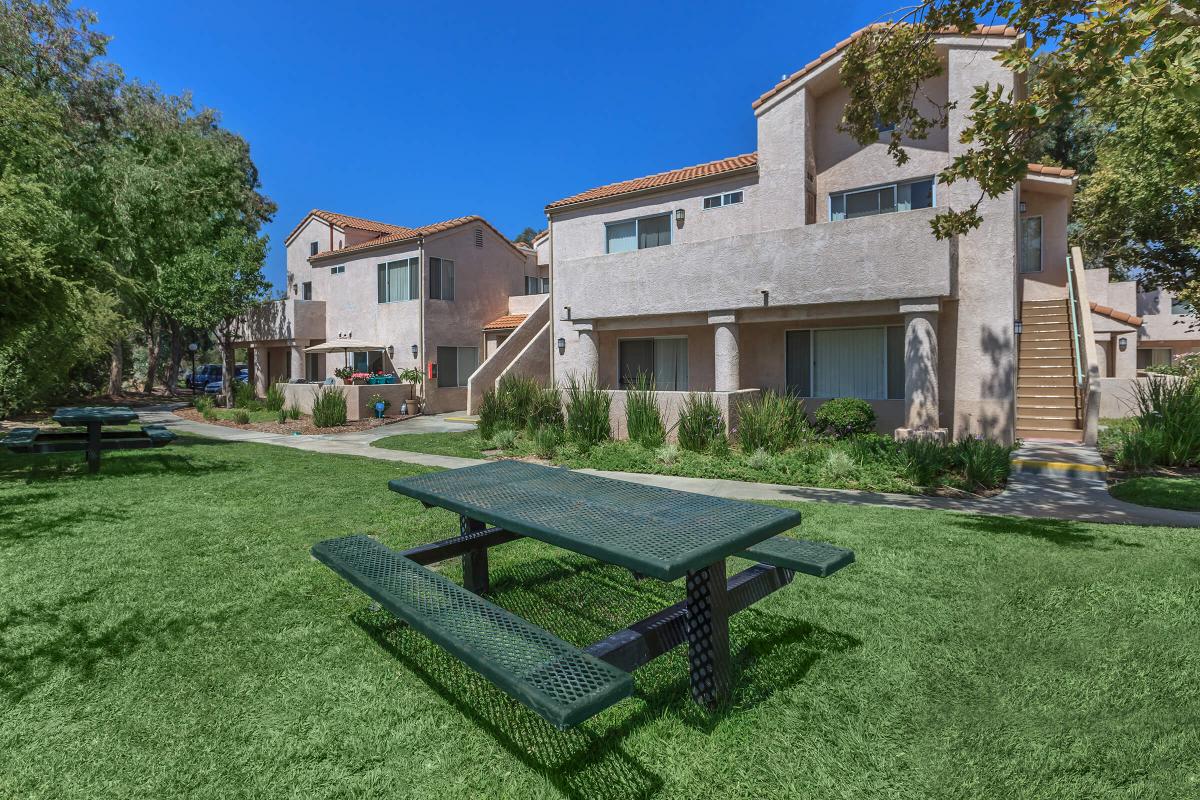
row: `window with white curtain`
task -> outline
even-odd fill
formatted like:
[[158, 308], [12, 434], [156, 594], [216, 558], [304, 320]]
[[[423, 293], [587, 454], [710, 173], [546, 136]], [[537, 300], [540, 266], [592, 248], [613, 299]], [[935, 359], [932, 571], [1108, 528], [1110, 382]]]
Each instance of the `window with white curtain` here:
[[619, 342], [618, 353], [620, 385], [625, 390], [634, 385], [639, 375], [646, 375], [653, 378], [656, 389], [662, 391], [688, 391], [688, 358], [687, 339], [683, 337], [661, 337], [663, 338], [626, 339]]
[[670, 214], [661, 214], [649, 217], [606, 224], [606, 253], [616, 253], [667, 245], [671, 243]]
[[873, 215], [933, 207], [935, 203], [933, 178], [918, 180], [829, 194], [829, 220], [835, 221]]
[[788, 390], [800, 396], [821, 398], [854, 397], [865, 399], [904, 399], [904, 339], [902, 326], [879, 326], [874, 327], [800, 330], [787, 332], [785, 342], [786, 381]]
[[1042, 216], [1033, 216], [1020, 219], [1020, 273], [1032, 273], [1041, 272], [1043, 268], [1042, 263], [1043, 250], [1042, 246], [1043, 220]]
[[385, 303], [413, 300], [419, 298], [420, 260], [415, 257], [378, 264], [378, 303]]

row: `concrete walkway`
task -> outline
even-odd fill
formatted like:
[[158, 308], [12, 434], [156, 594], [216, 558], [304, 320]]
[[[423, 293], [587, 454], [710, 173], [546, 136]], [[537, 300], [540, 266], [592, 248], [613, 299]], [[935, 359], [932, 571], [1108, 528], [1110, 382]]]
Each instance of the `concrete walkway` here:
[[[1085, 522], [1200, 527], [1200, 513], [1145, 507], [1118, 501], [1108, 493], [1102, 472], [1091, 469], [1080, 472], [1069, 469], [1051, 470], [1018, 462], [1070, 464], [1069, 458], [1094, 466], [1100, 457], [1094, 448], [1048, 449], [1046, 443], [1032, 443], [1014, 453], [1014, 469], [1005, 492], [991, 498], [947, 498], [838, 489], [828, 489], [726, 480], [590, 470], [581, 471], [628, 481], [729, 498], [766, 501], [821, 502], [1040, 518]], [[167, 425], [173, 429], [221, 440], [269, 444], [313, 452], [356, 456], [451, 469], [481, 464], [485, 460], [411, 452], [372, 447], [370, 442], [393, 435], [471, 430], [475, 425], [447, 419], [461, 414], [420, 417], [363, 432], [309, 436], [264, 433], [184, 420], [165, 409], [140, 411], [143, 421]]]

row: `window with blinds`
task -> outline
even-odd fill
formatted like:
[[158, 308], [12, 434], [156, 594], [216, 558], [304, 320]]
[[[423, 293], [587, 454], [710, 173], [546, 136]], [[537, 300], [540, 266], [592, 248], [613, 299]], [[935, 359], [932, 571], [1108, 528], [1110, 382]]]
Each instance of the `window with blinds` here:
[[378, 264], [378, 303], [387, 303], [414, 300], [419, 298], [419, 259], [415, 257]]
[[443, 388], [467, 387], [469, 378], [478, 367], [478, 347], [446, 347], [440, 346], [436, 348], [437, 354], [437, 387]]
[[688, 391], [688, 356], [687, 339], [683, 337], [668, 337], [666, 338], [626, 339], [620, 341], [618, 349], [620, 384], [622, 389], [628, 389], [634, 386], [639, 376], [644, 375], [652, 377], [656, 389], [662, 391]]
[[428, 289], [430, 299], [450, 301], [454, 300], [454, 260], [429, 257], [429, 285]]
[[785, 366], [787, 390], [799, 396], [821, 398], [854, 397], [865, 399], [904, 399], [904, 332], [902, 326], [880, 326], [862, 328], [798, 330], [786, 332], [785, 349]]
[[662, 214], [649, 217], [606, 224], [606, 253], [626, 252], [671, 244], [670, 214]]

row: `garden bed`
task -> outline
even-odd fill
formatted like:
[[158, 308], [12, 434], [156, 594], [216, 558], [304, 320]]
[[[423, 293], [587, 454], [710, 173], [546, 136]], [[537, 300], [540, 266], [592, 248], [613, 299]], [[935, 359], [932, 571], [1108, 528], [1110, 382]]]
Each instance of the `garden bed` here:
[[381, 419], [372, 417], [348, 421], [344, 424], [333, 427], [316, 427], [310, 415], [301, 415], [299, 419], [292, 420], [282, 423], [278, 422], [278, 412], [268, 411], [248, 411], [251, 421], [247, 424], [239, 424], [233, 420], [233, 409], [213, 409], [214, 418], [207, 419], [194, 408], [182, 408], [175, 412], [179, 417], [192, 421], [245, 430], [284, 434], [316, 435], [364, 431], [409, 419], [416, 415], [400, 416], [389, 416]]

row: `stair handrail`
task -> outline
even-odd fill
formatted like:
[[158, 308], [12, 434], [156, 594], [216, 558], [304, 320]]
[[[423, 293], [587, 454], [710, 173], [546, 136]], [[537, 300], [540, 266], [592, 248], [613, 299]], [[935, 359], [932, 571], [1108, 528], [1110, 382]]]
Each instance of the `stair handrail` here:
[[1071, 321], [1075, 337], [1073, 341], [1079, 394], [1082, 414], [1083, 442], [1094, 446], [1097, 439], [1100, 403], [1099, 365], [1096, 359], [1094, 346], [1095, 336], [1091, 316], [1091, 306], [1084, 272], [1084, 261], [1081, 249], [1076, 246], [1071, 247], [1067, 259], [1068, 284], [1071, 301]]

